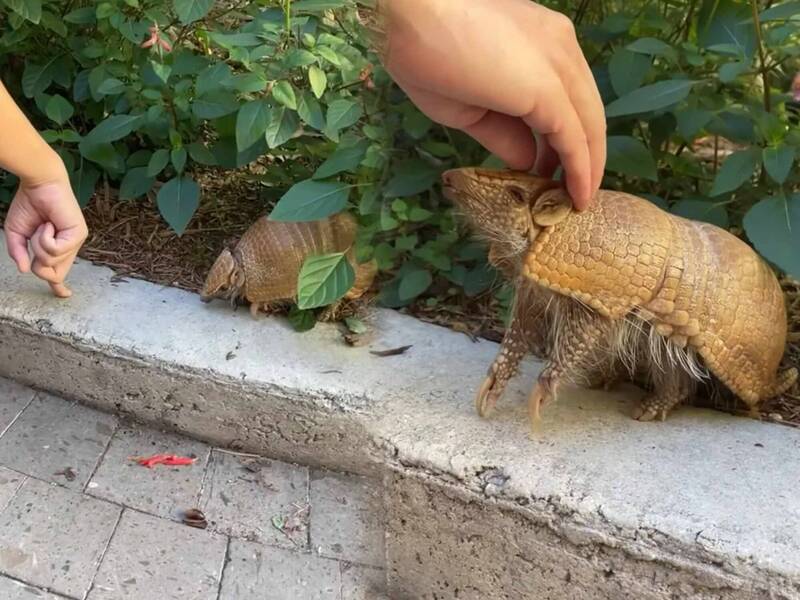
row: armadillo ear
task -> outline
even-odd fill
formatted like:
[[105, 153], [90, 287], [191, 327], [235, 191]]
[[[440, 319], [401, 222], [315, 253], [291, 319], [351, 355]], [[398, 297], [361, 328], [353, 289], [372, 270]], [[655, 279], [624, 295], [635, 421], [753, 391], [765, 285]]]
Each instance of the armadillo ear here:
[[552, 192], [546, 192], [539, 197], [534, 204], [531, 210], [534, 223], [541, 227], [545, 227], [552, 226], [561, 222], [569, 215], [573, 208], [571, 199], [565, 191], [560, 189]]

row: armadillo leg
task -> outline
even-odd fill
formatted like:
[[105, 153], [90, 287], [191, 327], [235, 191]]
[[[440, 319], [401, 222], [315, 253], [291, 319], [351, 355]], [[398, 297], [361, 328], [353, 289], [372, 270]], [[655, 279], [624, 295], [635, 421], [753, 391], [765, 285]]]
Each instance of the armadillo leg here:
[[536, 384], [528, 398], [528, 407], [532, 428], [536, 430], [540, 421], [539, 411], [541, 406], [555, 399], [558, 386], [563, 383], [583, 383], [597, 378], [597, 373], [605, 372], [604, 357], [608, 355], [608, 349], [603, 347], [608, 344], [608, 339], [613, 327], [611, 322], [599, 315], [577, 307], [572, 316], [563, 319], [551, 357], [540, 374]]
[[632, 413], [633, 418], [642, 421], [660, 420], [664, 421], [671, 410], [683, 402], [690, 396], [692, 389], [692, 381], [690, 375], [680, 368], [673, 366], [667, 366], [663, 370], [657, 367], [653, 367], [652, 379], [654, 388], [653, 392], [642, 400]]
[[477, 412], [482, 417], [486, 417], [496, 404], [509, 382], [518, 372], [520, 363], [527, 352], [530, 334], [524, 325], [525, 321], [515, 312], [510, 323], [506, 330], [498, 354], [490, 367], [487, 375], [480, 387], [475, 400]]

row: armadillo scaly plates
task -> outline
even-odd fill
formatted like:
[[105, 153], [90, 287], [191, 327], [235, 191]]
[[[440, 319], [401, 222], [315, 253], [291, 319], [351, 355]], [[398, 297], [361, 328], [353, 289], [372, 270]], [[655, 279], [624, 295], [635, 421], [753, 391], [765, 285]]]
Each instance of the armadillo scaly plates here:
[[630, 194], [601, 190], [588, 210], [575, 211], [567, 192], [555, 181], [513, 171], [464, 168], [443, 173], [444, 192], [480, 237], [489, 243], [489, 260], [515, 282], [516, 296], [513, 313], [498, 354], [475, 399], [479, 413], [484, 416], [493, 407], [528, 351], [546, 361], [529, 398], [529, 412], [534, 426], [539, 420], [539, 405], [554, 398], [559, 384], [607, 385], [622, 377], [644, 383], [652, 391], [633, 412], [639, 420], [663, 419], [675, 407], [691, 397], [701, 385], [732, 392], [754, 411], [760, 402], [784, 393], [798, 378], [797, 368], [779, 371], [787, 336], [787, 317], [784, 297], [773, 270], [745, 243], [722, 228], [672, 215], [646, 200]]
[[354, 245], [358, 225], [352, 215], [342, 212], [322, 220], [307, 222], [287, 222], [273, 221], [264, 216], [251, 225], [232, 249], [224, 249], [209, 270], [201, 294], [203, 300], [208, 301], [215, 297], [227, 298], [234, 302], [241, 297], [249, 302], [251, 313], [255, 317], [260, 310], [269, 311], [282, 304], [296, 301], [298, 276], [305, 261], [309, 256], [340, 252], [344, 252], [355, 271], [355, 281], [343, 300], [353, 300], [360, 297], [371, 286], [377, 270], [375, 260], [357, 265], [355, 258]]

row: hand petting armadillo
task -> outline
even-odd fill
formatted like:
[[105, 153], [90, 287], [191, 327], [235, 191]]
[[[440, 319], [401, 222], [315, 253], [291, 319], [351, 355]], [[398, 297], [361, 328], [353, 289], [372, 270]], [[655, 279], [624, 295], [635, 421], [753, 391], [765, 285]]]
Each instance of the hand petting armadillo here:
[[241, 297], [249, 302], [251, 314], [255, 317], [259, 311], [270, 311], [284, 304], [296, 301], [298, 277], [304, 262], [309, 256], [340, 252], [344, 252], [355, 271], [355, 282], [342, 300], [356, 300], [371, 286], [377, 270], [375, 260], [357, 265], [353, 248], [357, 230], [356, 220], [349, 213], [339, 213], [325, 219], [309, 222], [282, 222], [269, 220], [266, 216], [259, 218], [244, 234], [233, 249], [224, 249], [209, 270], [201, 294], [201, 299], [207, 302], [216, 297], [227, 298], [234, 302]]
[[492, 409], [528, 351], [546, 361], [528, 400], [532, 425], [539, 423], [539, 405], [554, 398], [559, 385], [567, 383], [588, 386], [607, 385], [624, 376], [645, 383], [652, 391], [633, 412], [638, 420], [664, 419], [672, 409], [692, 396], [701, 384], [732, 392], [754, 411], [760, 402], [784, 393], [798, 378], [797, 368], [779, 371], [787, 336], [787, 317], [784, 297], [774, 272], [747, 244], [721, 228], [671, 215], [646, 200], [628, 194], [602, 190], [588, 210], [574, 211], [568, 194], [554, 181], [512, 171], [464, 168], [443, 173], [444, 192], [480, 237], [489, 243], [489, 260], [515, 282], [516, 296], [512, 318], [496, 358], [476, 397], [477, 410], [483, 417]]

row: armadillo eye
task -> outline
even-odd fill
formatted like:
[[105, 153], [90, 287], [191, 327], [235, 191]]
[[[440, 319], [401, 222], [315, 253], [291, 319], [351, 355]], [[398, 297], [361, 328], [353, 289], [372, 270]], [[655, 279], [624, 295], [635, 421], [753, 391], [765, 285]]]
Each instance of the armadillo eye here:
[[507, 189], [512, 198], [516, 201], [522, 204], [526, 202], [524, 191], [520, 188], [516, 186], [509, 186]]

